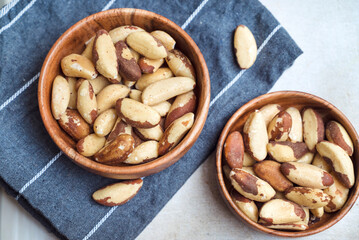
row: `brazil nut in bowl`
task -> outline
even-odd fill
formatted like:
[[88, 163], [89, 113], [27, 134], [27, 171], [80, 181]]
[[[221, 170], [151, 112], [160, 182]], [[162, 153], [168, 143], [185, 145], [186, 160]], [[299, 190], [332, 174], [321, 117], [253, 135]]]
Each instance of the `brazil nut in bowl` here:
[[220, 192], [229, 209], [234, 213], [236, 217], [255, 229], [278, 236], [287, 237], [299, 237], [306, 236], [320, 232], [332, 226], [344, 217], [354, 204], [359, 194], [358, 183], [358, 166], [359, 162], [358, 135], [350, 122], [335, 106], [320, 98], [307, 93], [291, 91], [281, 91], [263, 95], [256, 98], [247, 103], [234, 113], [223, 129], [217, 145], [216, 158], [216, 169]]
[[191, 147], [198, 137], [204, 125], [208, 112], [210, 96], [210, 86], [208, 70], [204, 59], [198, 47], [185, 31], [171, 21], [157, 14], [143, 10], [133, 9], [113, 9], [92, 15], [78, 22], [65, 32], [55, 43], [46, 57], [41, 72], [38, 89], [38, 98], [41, 116], [48, 132], [59, 148], [78, 165], [92, 172], [106, 177], [120, 179], [132, 179], [154, 174], [170, 166], [182, 157]]

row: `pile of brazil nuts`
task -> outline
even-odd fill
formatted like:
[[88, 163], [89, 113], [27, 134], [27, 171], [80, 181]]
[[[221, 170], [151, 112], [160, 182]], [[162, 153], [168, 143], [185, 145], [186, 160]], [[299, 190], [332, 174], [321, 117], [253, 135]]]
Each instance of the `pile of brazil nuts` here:
[[196, 83], [196, 76], [192, 63], [183, 53], [175, 48], [176, 41], [166, 32], [157, 30], [150, 33], [139, 27], [127, 25], [116, 28], [108, 32], [102, 28], [87, 43], [82, 54], [71, 54], [61, 59], [61, 67], [63, 75], [59, 75], [53, 80], [51, 106], [53, 116], [58, 122], [62, 129], [68, 133], [77, 143], [77, 151], [84, 156], [90, 157], [95, 161], [108, 165], [139, 164], [153, 160], [169, 151], [176, 146], [191, 128], [194, 122], [196, 105], [196, 96], [194, 90]]
[[268, 104], [250, 114], [244, 125], [242, 134], [238, 131], [234, 131], [229, 134], [224, 145], [224, 156], [227, 164], [222, 165], [224, 174], [230, 182], [231, 188], [231, 196], [236, 206], [250, 219], [272, 229], [291, 230], [306, 230], [310, 224], [319, 220], [325, 212], [330, 213], [340, 210], [346, 202], [350, 188], [354, 185], [355, 180], [353, 163], [351, 158], [354, 150], [352, 140], [343, 126], [338, 122], [331, 120], [325, 123], [319, 111], [312, 108], [306, 107], [301, 112], [295, 107], [282, 108], [279, 104]]

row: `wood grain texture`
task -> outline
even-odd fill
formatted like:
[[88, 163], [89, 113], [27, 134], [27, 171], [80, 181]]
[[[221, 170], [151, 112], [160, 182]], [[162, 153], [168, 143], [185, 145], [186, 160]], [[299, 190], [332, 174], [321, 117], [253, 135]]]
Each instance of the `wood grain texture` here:
[[[173, 22], [162, 16], [148, 11], [136, 9], [127, 9], [114, 9], [94, 14], [78, 22], [65, 32], [55, 43], [48, 54], [44, 62], [39, 79], [38, 90], [38, 99], [41, 116], [45, 126], [51, 137], [62, 151], [77, 164], [91, 172], [110, 178], [121, 179], [133, 179], [154, 174], [170, 166], [180, 159], [192, 146], [198, 137], [204, 125], [208, 113], [210, 97], [210, 83], [208, 70], [204, 59], [199, 49], [195, 43], [186, 32]], [[73, 53], [80, 53], [84, 50], [85, 42], [91, 38], [100, 29], [104, 29], [108, 31], [123, 25], [136, 25], [150, 32], [156, 30], [163, 30], [170, 34], [176, 41], [176, 48], [185, 53], [194, 65], [197, 76], [197, 85], [195, 91], [199, 99], [195, 122], [192, 128], [180, 144], [167, 154], [151, 162], [134, 166], [110, 166], [101, 164], [91, 160], [79, 154], [75, 149], [75, 142], [61, 129], [51, 113], [50, 106], [51, 88], [53, 80], [57, 74], [61, 73], [60, 66], [61, 59], [67, 55]]]
[[[278, 91], [260, 96], [248, 102], [235, 112], [226, 124], [221, 134], [217, 145], [216, 154], [216, 160], [217, 182], [222, 196], [227, 205], [237, 218], [257, 230], [270, 234], [283, 237], [302, 237], [318, 233], [332, 226], [344, 217], [353, 206], [359, 195], [359, 178], [359, 138], [357, 133], [352, 125], [342, 112], [333, 105], [321, 98], [304, 92], [288, 91]], [[350, 190], [348, 200], [342, 209], [334, 213], [325, 213], [321, 220], [309, 226], [309, 229], [302, 231], [283, 231], [267, 228], [259, 224], [252, 221], [236, 207], [230, 196], [229, 191], [231, 187], [230, 183], [223, 178], [225, 178], [222, 172], [222, 167], [225, 161], [223, 159], [223, 146], [228, 134], [234, 131], [242, 131], [245, 122], [250, 114], [255, 110], [260, 108], [269, 103], [276, 103], [285, 108], [290, 106], [297, 107], [300, 111], [305, 107], [313, 107], [324, 117], [324, 121], [335, 120], [341, 123], [348, 132], [354, 144], [354, 154], [352, 158], [354, 165], [355, 177], [356, 175], [355, 184]]]

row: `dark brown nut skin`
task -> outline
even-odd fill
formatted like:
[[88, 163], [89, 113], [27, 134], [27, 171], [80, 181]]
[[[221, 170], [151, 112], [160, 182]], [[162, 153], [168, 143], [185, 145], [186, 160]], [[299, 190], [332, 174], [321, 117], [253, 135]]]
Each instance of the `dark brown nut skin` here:
[[230, 133], [227, 138], [224, 145], [224, 152], [225, 158], [228, 164], [231, 168], [242, 168], [243, 164], [244, 152], [244, 147], [242, 135], [237, 131], [233, 131], [235, 132]]
[[264, 161], [256, 163], [253, 167], [253, 169], [256, 175], [260, 178], [266, 181], [276, 190], [282, 192], [293, 186], [293, 184], [281, 173], [280, 168], [281, 164], [277, 162], [269, 160], [264, 160]]
[[186, 93], [176, 97], [175, 101], [172, 104], [165, 121], [165, 129], [175, 120], [184, 115], [187, 113], [192, 112], [194, 113], [196, 108], [196, 97], [195, 93], [192, 91], [188, 93]]
[[[109, 142], [113, 141], [118, 136], [122, 134], [126, 133], [126, 128], [129, 128], [129, 125], [123, 121], [121, 120], [116, 123], [111, 132], [108, 136], [106, 140]], [[132, 127], [130, 127], [131, 129], [131, 133], [132, 131]], [[129, 131], [128, 134], [130, 133]]]
[[284, 111], [280, 111], [269, 124], [268, 129], [268, 134], [269, 140], [282, 141], [286, 141], [288, 138], [292, 125], [292, 119], [289, 113], [288, 113]]
[[141, 70], [135, 59], [132, 55], [127, 45], [124, 41], [118, 41], [115, 45], [119, 70], [120, 75], [124, 78], [129, 81], [137, 81], [141, 76]]
[[123, 134], [118, 136], [117, 135], [116, 139], [111, 142], [97, 153], [94, 155], [94, 159], [98, 162], [111, 165], [115, 165], [122, 162], [126, 160], [129, 154], [133, 151], [135, 142], [134, 143], [134, 139], [131, 135], [127, 134]]
[[69, 135], [77, 141], [85, 137], [90, 134], [90, 127], [89, 125], [81, 116], [76, 110], [67, 109], [65, 113], [61, 115], [60, 119], [58, 121], [61, 128], [65, 130]]
[[342, 148], [347, 152], [349, 156], [353, 156], [353, 144], [350, 138], [350, 137], [344, 128], [338, 123], [334, 121], [331, 121], [327, 123], [326, 128], [326, 135], [328, 140], [336, 144]]

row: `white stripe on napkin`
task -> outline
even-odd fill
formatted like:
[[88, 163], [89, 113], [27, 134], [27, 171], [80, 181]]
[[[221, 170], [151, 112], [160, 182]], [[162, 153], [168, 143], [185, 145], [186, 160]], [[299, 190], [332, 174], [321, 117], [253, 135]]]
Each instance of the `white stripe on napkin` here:
[[107, 219], [107, 218], [111, 216], [112, 213], [116, 210], [118, 206], [113, 206], [106, 214], [94, 227], [82, 240], [88, 240], [97, 230]]
[[18, 200], [22, 193], [34, 182], [57, 160], [62, 154], [64, 153], [60, 151], [60, 152], [51, 159], [37, 174], [22, 187], [19, 192], [17, 196], [16, 195], [16, 200]]
[[20, 18], [37, 0], [32, 0], [19, 14], [6, 25], [1, 28], [0, 30], [0, 34], [4, 31], [9, 28]]
[[101, 11], [104, 11], [109, 9], [113, 4], [116, 0], [113, 0], [109, 1], [106, 5]]
[[20, 0], [14, 0], [12, 1], [2, 8], [0, 14], [0, 18], [1, 18], [9, 12], [19, 1]]
[[4, 103], [0, 105], [0, 111], [2, 110], [10, 103], [14, 100], [23, 92], [33, 83], [39, 78], [40, 73], [38, 73], [32, 78], [16, 92], [4, 102]]
[[[39, 76], [40, 74], [40, 72], [39, 72], [14, 94], [1, 105], [0, 106], [0, 111], [4, 109], [7, 105], [17, 98], [20, 94], [28, 88], [31, 84], [35, 82]], [[16, 21], [15, 19], [21, 17], [20, 14], [22, 15], [24, 13], [24, 9], [25, 11], [33, 5], [29, 6], [29, 5], [34, 3], [37, 0], [33, 0], [33, 3], [31, 3], [22, 10], [19, 15], [15, 18], [13, 19]], [[110, 0], [102, 10], [103, 11], [109, 9], [115, 1], [116, 0]], [[0, 33], [1, 35], [1, 31], [0, 29]], [[7, 6], [10, 5], [9, 3]], [[12, 5], [10, 8], [13, 7]], [[0, 13], [3, 14], [3, 12]], [[3, 26], [2, 30], [4, 28]], [[18, 1], [13, 1], [16, 2]], [[16, 4], [15, 2], [14, 5]], [[13, 3], [12, 1], [11, 3]], [[4, 14], [6, 14], [5, 12]], [[0, 16], [1, 18], [1, 14]]]
[[181, 27], [183, 29], [185, 29], [195, 17], [202, 9], [209, 0], [204, 0], [195, 10], [185, 22]]
[[[238, 80], [246, 71], [247, 70], [241, 70], [234, 78], [234, 79], [229, 82], [215, 97], [210, 103], [210, 108], [225, 92], [235, 84]], [[273, 36], [273, 35], [283, 26], [279, 25], [277, 27], [273, 29], [273, 30], [268, 36], [263, 43], [262, 43], [257, 52], [257, 56], [259, 55], [262, 50]]]

